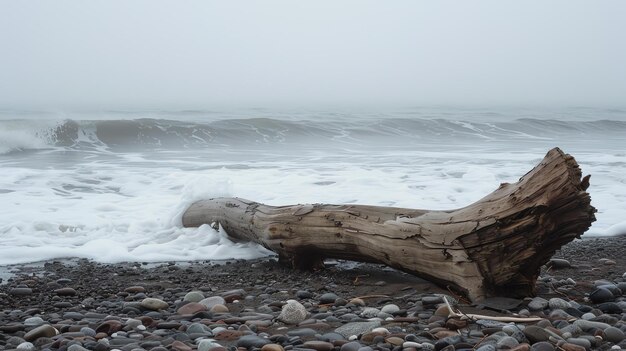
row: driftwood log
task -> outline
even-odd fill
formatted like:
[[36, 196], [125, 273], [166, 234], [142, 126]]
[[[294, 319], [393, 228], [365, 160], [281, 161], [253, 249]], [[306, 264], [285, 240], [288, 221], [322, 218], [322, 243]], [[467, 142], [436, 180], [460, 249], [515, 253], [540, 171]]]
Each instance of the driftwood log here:
[[253, 241], [277, 253], [281, 262], [302, 268], [315, 266], [325, 258], [333, 258], [382, 263], [427, 279], [446, 287], [455, 289], [475, 301], [489, 296], [504, 296], [517, 297], [533, 295], [536, 281], [540, 269], [561, 246], [581, 236], [595, 219], [590, 197], [586, 190], [589, 185], [589, 175], [581, 179], [581, 172], [574, 158], [556, 148], [549, 151], [541, 163], [513, 184], [503, 183], [495, 191], [469, 206], [454, 210], [436, 211], [376, 206], [313, 204], [286, 206], [270, 206], [238, 198], [218, 198], [199, 201], [191, 205], [183, 215], [183, 226], [190, 227], [219, 224], [233, 241]]

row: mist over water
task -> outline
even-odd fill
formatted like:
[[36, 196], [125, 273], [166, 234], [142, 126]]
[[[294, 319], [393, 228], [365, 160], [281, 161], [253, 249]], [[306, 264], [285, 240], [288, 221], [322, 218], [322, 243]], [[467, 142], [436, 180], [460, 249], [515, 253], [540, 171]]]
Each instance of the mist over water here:
[[433, 108], [396, 110], [385, 113], [275, 112], [258, 110], [174, 112], [125, 112], [52, 116], [37, 118], [6, 112], [0, 121], [0, 168], [4, 174], [0, 181], [0, 198], [5, 208], [0, 214], [0, 265], [62, 257], [86, 257], [105, 262], [250, 258], [269, 254], [266, 250], [250, 244], [234, 244], [209, 227], [182, 229], [179, 216], [195, 200], [218, 196], [238, 196], [274, 205], [305, 203], [353, 203], [431, 209], [452, 209], [465, 206], [494, 191], [501, 182], [514, 182], [538, 163], [550, 148], [558, 146], [576, 158], [585, 174], [592, 174], [590, 192], [599, 219], [584, 236], [626, 234], [626, 154], [623, 138], [626, 133], [626, 111], [574, 109], [560, 111]]

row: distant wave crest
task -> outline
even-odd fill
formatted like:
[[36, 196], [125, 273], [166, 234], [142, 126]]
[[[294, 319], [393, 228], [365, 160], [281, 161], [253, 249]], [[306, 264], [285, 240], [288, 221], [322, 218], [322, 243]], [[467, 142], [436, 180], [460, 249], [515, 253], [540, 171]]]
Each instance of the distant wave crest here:
[[498, 122], [471, 122], [460, 120], [413, 118], [385, 118], [360, 120], [356, 118], [332, 121], [326, 120], [286, 120], [267, 118], [249, 118], [245, 119], [226, 119], [203, 123], [197, 122], [160, 119], [106, 120], [65, 120], [58, 122], [23, 120], [0, 121], [0, 153], [6, 153], [45, 148], [105, 148], [113, 151], [151, 149], [179, 149], [218, 146], [227, 147], [314, 143], [320, 144], [337, 143], [364, 145], [375, 141], [394, 144], [401, 143], [427, 143], [433, 141], [447, 140], [451, 143], [460, 142], [500, 141], [513, 139], [526, 140], [540, 139], [549, 140], [565, 136], [576, 137], [601, 137], [626, 135], [626, 121], [611, 120], [585, 121], [546, 120], [528, 118]]

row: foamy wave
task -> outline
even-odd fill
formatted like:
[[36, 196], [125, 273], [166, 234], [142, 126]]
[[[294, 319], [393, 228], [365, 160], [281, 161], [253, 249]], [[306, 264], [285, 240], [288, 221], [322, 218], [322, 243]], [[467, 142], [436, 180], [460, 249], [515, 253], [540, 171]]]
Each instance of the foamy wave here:
[[473, 143], [482, 144], [514, 140], [520, 143], [537, 142], [548, 142], [562, 138], [577, 139], [595, 138], [620, 140], [626, 132], [626, 122], [617, 120], [579, 121], [547, 120], [526, 118], [517, 120], [497, 122], [472, 122], [463, 120], [382, 117], [367, 120], [349, 119], [330, 122], [323, 120], [283, 120], [268, 118], [225, 119], [206, 122], [157, 119], [65, 120], [51, 124], [48, 120], [38, 124], [34, 121], [12, 121], [12, 126], [0, 120], [0, 130], [4, 131], [0, 141], [0, 151], [5, 152], [18, 149], [40, 148], [48, 146], [69, 147], [76, 149], [106, 148], [113, 151], [183, 149], [226, 147], [260, 147], [276, 145], [316, 144], [320, 146], [365, 146], [375, 143], [395, 146], [406, 144], [432, 144], [444, 139], [451, 145]]

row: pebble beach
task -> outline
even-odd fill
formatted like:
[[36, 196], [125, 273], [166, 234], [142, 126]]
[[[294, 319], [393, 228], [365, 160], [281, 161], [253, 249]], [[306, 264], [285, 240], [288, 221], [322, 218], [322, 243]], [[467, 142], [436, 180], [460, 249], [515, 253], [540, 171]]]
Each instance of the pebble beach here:
[[326, 268], [313, 272], [292, 270], [279, 265], [274, 258], [217, 262], [188, 262], [103, 264], [83, 259], [72, 259], [6, 267], [0, 287], [0, 350], [105, 350], [300, 351], [372, 351], [463, 350], [570, 351], [626, 349], [626, 236], [577, 240], [563, 247], [543, 269], [537, 283], [537, 296], [524, 299], [493, 298], [476, 305], [446, 289], [419, 278], [380, 265], [328, 260]]

